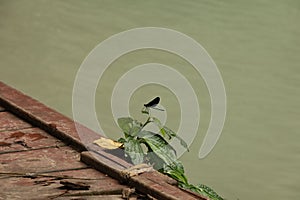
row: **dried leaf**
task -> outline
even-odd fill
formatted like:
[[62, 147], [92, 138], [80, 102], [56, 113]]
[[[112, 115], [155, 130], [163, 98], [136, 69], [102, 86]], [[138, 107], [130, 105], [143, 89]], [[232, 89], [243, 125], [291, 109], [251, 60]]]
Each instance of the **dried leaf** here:
[[94, 141], [93, 143], [97, 144], [97, 145], [106, 149], [116, 149], [122, 146], [122, 143], [117, 142], [107, 138], [101, 138], [99, 139]]

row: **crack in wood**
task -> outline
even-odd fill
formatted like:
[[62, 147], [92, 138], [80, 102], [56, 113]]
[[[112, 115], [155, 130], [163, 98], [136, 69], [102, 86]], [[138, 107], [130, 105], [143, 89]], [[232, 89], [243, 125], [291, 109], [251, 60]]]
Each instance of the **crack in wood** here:
[[[0, 172], [0, 179], [11, 178], [20, 177], [25, 178], [29, 178], [33, 179], [38, 178], [52, 178], [58, 180], [66, 179], [75, 180], [102, 180], [107, 179], [107, 177], [99, 178], [82, 178], [74, 177], [66, 175], [58, 176], [60, 175], [51, 175], [35, 173], [6, 173]], [[67, 171], [71, 171], [73, 170], [69, 170]], [[7, 176], [4, 176], [5, 175]]]
[[30, 151], [39, 150], [51, 148], [58, 148], [68, 146], [65, 144], [57, 144], [57, 145], [45, 147], [40, 147], [36, 148], [32, 147], [27, 149], [17, 150], [12, 150], [4, 151], [0, 152], [0, 154], [5, 154], [14, 153], [23, 152]]
[[[17, 177], [32, 178], [40, 176], [43, 176], [43, 174], [53, 173], [58, 172], [62, 172], [78, 170], [89, 169], [91, 169], [91, 167], [90, 167], [86, 166], [88, 167], [71, 168], [66, 169], [52, 170], [45, 171], [33, 173], [29, 173], [11, 172], [0, 172], [0, 179], [10, 178]], [[46, 175], [44, 176], [48, 176], [50, 175]], [[56, 177], [58, 176], [53, 176]]]

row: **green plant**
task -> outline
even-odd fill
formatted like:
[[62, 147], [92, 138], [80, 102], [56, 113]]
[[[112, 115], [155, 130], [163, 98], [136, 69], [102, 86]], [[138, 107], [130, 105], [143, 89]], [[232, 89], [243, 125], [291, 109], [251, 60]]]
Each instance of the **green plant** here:
[[[122, 143], [125, 151], [126, 156], [129, 156], [133, 164], [147, 163], [154, 166], [153, 167], [157, 170], [173, 178], [178, 181], [178, 186], [184, 189], [187, 189], [201, 194], [210, 198], [214, 200], [222, 200], [222, 198], [210, 188], [202, 184], [195, 186], [189, 183], [185, 175], [184, 168], [181, 162], [177, 160], [176, 153], [175, 149], [170, 145], [169, 146], [169, 141], [174, 138], [180, 141], [181, 145], [188, 150], [188, 146], [185, 141], [181, 138], [174, 132], [170, 129], [162, 124], [158, 118], [151, 116], [149, 107], [145, 107], [142, 109], [142, 113], [147, 115], [147, 120], [143, 123], [140, 122], [130, 117], [118, 118], [118, 126], [123, 130], [124, 137], [119, 139], [118, 142]], [[160, 131], [157, 133], [145, 130], [145, 127], [151, 123], [156, 125]]]

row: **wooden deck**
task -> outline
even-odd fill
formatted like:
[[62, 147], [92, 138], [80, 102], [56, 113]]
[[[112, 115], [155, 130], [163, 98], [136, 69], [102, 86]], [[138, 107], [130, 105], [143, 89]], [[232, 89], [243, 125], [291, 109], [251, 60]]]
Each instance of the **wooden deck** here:
[[[100, 136], [82, 125], [81, 127], [87, 134], [83, 142], [79, 137], [76, 131], [74, 122], [70, 119], [51, 109], [39, 102], [0, 82], [0, 200], [5, 199], [118, 199], [164, 199], [169, 200], [182, 199], [186, 200], [203, 199], [207, 199], [197, 195], [177, 188], [174, 180], [157, 172], [149, 172], [131, 177], [126, 177], [122, 174], [122, 170], [127, 169], [133, 165], [109, 153], [92, 143], [92, 142]], [[134, 187], [136, 192], [132, 192]]]

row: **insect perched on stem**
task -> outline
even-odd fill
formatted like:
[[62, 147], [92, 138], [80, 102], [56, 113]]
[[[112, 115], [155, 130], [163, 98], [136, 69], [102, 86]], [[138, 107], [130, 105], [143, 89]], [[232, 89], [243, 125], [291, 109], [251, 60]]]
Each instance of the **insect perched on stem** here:
[[[189, 151], [187, 143], [182, 138], [169, 128], [162, 123], [159, 119], [151, 115], [150, 110], [153, 109], [163, 110], [156, 107], [160, 101], [160, 97], [155, 97], [154, 99], [144, 105], [141, 112], [147, 116], [147, 118], [143, 123], [130, 117], [124, 117], [118, 118], [118, 124], [125, 136], [119, 139], [118, 142], [112, 141], [113, 146], [123, 147], [125, 152], [125, 157], [129, 157], [134, 166], [133, 167], [122, 171], [122, 177], [127, 178], [145, 172], [152, 171], [154, 168], [176, 180], [178, 187], [195, 192], [207, 197], [212, 200], [225, 200], [221, 197], [210, 188], [205, 185], [194, 185], [189, 183], [184, 171], [184, 167], [181, 162], [177, 159], [176, 150], [171, 144], [172, 139], [176, 139], [182, 147]], [[149, 124], [155, 125], [159, 131], [153, 132], [147, 128], [144, 128]], [[103, 141], [99, 140], [93, 142], [101, 146]], [[109, 147], [112, 145], [106, 145]]]

